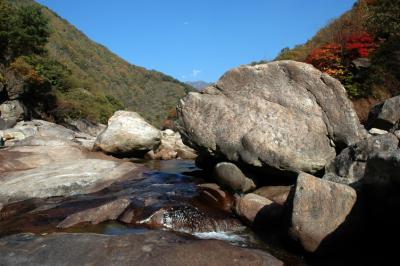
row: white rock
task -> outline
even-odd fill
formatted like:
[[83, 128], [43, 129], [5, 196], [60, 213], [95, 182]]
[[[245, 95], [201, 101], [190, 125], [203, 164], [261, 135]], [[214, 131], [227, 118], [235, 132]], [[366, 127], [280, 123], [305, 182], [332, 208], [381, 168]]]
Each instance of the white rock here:
[[372, 135], [383, 135], [388, 133], [388, 131], [376, 128], [373, 128], [369, 130], [369, 133]]
[[159, 145], [161, 137], [160, 131], [148, 123], [138, 114], [134, 112], [122, 111], [118, 111], [108, 120], [108, 126], [97, 138], [95, 144], [95, 148], [99, 149], [107, 153], [119, 155], [133, 154], [139, 152], [146, 152], [154, 148]]

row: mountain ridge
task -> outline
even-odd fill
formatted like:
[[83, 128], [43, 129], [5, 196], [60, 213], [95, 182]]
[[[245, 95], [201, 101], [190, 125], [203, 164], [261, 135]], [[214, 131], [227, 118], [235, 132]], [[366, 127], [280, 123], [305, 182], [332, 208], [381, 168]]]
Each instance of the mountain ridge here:
[[[94, 94], [98, 93], [112, 96], [123, 103], [124, 107], [129, 110], [138, 112], [144, 117], [156, 126], [160, 126], [162, 121], [167, 117], [169, 112], [173, 109], [181, 98], [194, 89], [190, 86], [158, 71], [150, 70], [131, 64], [114, 53], [104, 46], [93, 41], [73, 25], [48, 8], [32, 0], [19, 0], [10, 2], [17, 5], [37, 5], [41, 7], [44, 15], [48, 18], [52, 31], [47, 48], [49, 57], [62, 63], [70, 69], [74, 78], [82, 84], [82, 88]], [[79, 94], [67, 97], [78, 99], [84, 96]]]

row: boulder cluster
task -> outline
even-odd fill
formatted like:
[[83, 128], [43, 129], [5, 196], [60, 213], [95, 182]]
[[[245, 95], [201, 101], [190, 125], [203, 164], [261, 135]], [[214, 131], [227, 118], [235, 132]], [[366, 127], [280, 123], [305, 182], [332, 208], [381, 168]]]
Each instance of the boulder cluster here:
[[[225, 198], [212, 195], [222, 195], [221, 188], [234, 194], [235, 199], [230, 208], [248, 224], [266, 231], [279, 231], [291, 241], [309, 252], [322, 251], [334, 245], [343, 247], [368, 232], [370, 237], [380, 236], [382, 228], [393, 231], [397, 220], [392, 213], [399, 209], [400, 151], [399, 147], [400, 127], [400, 96], [392, 98], [373, 108], [366, 126], [361, 125], [343, 86], [337, 80], [307, 64], [291, 61], [279, 61], [270, 63], [236, 68], [224, 74], [220, 80], [200, 93], [192, 92], [178, 104], [179, 129], [185, 143], [197, 150], [199, 154], [197, 161], [198, 166], [212, 172], [216, 185], [208, 184], [208, 198], [222, 205]], [[214, 187], [214, 193], [209, 192]]]
[[96, 192], [108, 187], [112, 183], [125, 179], [141, 168], [139, 165], [117, 158], [140, 154], [143, 157], [147, 152], [155, 159], [194, 159], [196, 155], [195, 151], [183, 144], [179, 134], [169, 130], [161, 131], [148, 124], [144, 119], [134, 112], [118, 111], [110, 118], [108, 126], [97, 124], [84, 120], [68, 121], [67, 127], [42, 120], [16, 121], [7, 124], [6, 129], [0, 130], [0, 209], [8, 204], [33, 198], [65, 197]]

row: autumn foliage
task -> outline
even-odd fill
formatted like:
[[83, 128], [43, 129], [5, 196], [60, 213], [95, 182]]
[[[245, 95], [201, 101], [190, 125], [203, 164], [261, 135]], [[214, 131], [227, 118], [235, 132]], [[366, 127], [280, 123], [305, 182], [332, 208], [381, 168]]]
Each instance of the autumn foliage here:
[[373, 37], [369, 34], [369, 33], [366, 32], [362, 33], [354, 34], [348, 38], [346, 43], [345, 50], [346, 56], [347, 56], [354, 60], [354, 59], [359, 58], [367, 58], [372, 52], [376, 50], [377, 46], [376, 42], [375, 42]]
[[342, 44], [334, 43], [329, 43], [313, 49], [306, 59], [306, 62], [311, 64], [320, 70], [340, 80], [345, 85], [352, 85], [348, 89], [350, 96], [359, 96], [356, 89], [353, 85], [353, 76], [351, 68], [351, 62], [358, 58], [368, 58], [378, 47], [373, 36], [366, 32], [360, 32], [358, 33], [353, 33], [342, 39]]
[[365, 33], [354, 34], [346, 39], [344, 45], [333, 43], [326, 44], [320, 47], [313, 49], [307, 58], [305, 62], [312, 64], [317, 68], [329, 74], [334, 74], [336, 69], [341, 69], [344, 67], [348, 67], [347, 62], [351, 61], [358, 58], [366, 58], [378, 47], [373, 38], [369, 33], [363, 32]]

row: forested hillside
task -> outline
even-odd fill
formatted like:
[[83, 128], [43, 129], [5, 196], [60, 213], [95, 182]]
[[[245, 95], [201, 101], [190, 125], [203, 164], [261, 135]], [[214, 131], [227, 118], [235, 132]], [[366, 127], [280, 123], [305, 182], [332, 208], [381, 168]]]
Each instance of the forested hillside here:
[[332, 21], [305, 44], [298, 45], [293, 48], [284, 48], [275, 60], [295, 60], [310, 63], [321, 70], [340, 80], [345, 87], [357, 110], [361, 119], [365, 119], [370, 106], [377, 102], [400, 93], [400, 0], [359, 0], [351, 9], [340, 17]]
[[[160, 125], [177, 103], [179, 99], [193, 88], [159, 72], [148, 70], [130, 64], [117, 56], [104, 47], [90, 40], [81, 32], [49, 9], [43, 7], [31, 0], [1, 0], [3, 9], [2, 16], [9, 12], [12, 17], [22, 9], [27, 10], [35, 10], [43, 14], [44, 18], [43, 26], [48, 36], [44, 36], [45, 42], [42, 51], [33, 51], [27, 54], [22, 53], [9, 60], [7, 68], [11, 69], [19, 75], [23, 75], [22, 79], [31, 83], [39, 83], [47, 81], [46, 86], [35, 84], [35, 93], [29, 93], [29, 97], [25, 97], [26, 105], [32, 105], [36, 115], [59, 121], [68, 118], [88, 118], [89, 120], [105, 122], [115, 110], [125, 108], [138, 112], [155, 125]], [[7, 83], [5, 75], [3, 75], [3, 83]], [[9, 7], [4, 12], [6, 3]]]

